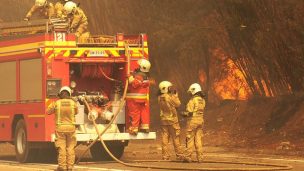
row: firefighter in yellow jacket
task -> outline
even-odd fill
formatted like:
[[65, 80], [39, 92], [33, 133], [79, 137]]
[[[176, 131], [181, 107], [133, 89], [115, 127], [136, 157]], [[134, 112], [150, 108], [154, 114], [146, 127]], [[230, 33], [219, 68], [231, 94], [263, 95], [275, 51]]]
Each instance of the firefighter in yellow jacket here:
[[71, 94], [71, 88], [65, 86], [60, 89], [59, 96], [61, 97], [47, 109], [49, 114], [55, 113], [55, 118], [56, 128], [55, 133], [56, 137], [55, 141], [55, 145], [58, 150], [58, 171], [65, 170], [72, 170], [75, 160], [75, 151], [74, 149], [76, 145], [75, 126], [75, 115], [79, 112], [76, 104], [71, 98], [70, 100]]
[[78, 7], [77, 6], [74, 2], [70, 1], [64, 5], [64, 10], [67, 15], [67, 16], [70, 21], [70, 28], [69, 28], [72, 33], [75, 33], [76, 37], [83, 37], [81, 38], [89, 37], [90, 34], [88, 30], [88, 19], [84, 13], [83, 10]]
[[201, 88], [201, 87], [198, 83], [194, 83], [189, 87], [188, 91], [191, 95], [192, 96], [188, 103], [186, 107], [186, 112], [183, 113], [184, 116], [187, 117], [187, 123], [186, 142], [187, 148], [185, 154], [185, 161], [187, 162], [191, 162], [192, 160], [191, 156], [193, 152], [193, 149], [195, 146], [196, 150], [197, 158], [198, 162], [202, 162], [203, 160], [203, 145], [202, 141], [203, 135], [203, 128], [204, 118], [203, 118], [205, 106], [205, 102]]
[[180, 106], [181, 104], [177, 92], [171, 87], [173, 87], [171, 82], [167, 81], [162, 81], [159, 85], [159, 91], [158, 102], [160, 109], [161, 128], [162, 142], [162, 150], [163, 160], [169, 160], [170, 155], [168, 149], [169, 137], [172, 137], [173, 142], [177, 159], [179, 160], [183, 160], [183, 149], [180, 142], [180, 126], [178, 120], [177, 112], [176, 108]]
[[55, 11], [55, 9], [53, 3], [49, 2], [46, 1], [48, 0], [35, 0], [35, 3], [26, 15], [27, 16], [23, 19], [26, 21], [27, 21], [31, 18], [33, 14], [39, 12], [41, 18], [43, 18], [48, 19], [56, 16]]
[[66, 16], [64, 13], [64, 7], [65, 3], [66, 3], [70, 0], [58, 0], [60, 1], [56, 2], [54, 7], [56, 15], [55, 13], [55, 17], [57, 18], [65, 18]]

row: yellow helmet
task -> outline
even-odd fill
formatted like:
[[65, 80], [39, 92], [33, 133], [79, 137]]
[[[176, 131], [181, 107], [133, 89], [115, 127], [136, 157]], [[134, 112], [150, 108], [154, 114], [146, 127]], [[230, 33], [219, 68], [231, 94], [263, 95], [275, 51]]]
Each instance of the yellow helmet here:
[[138, 64], [140, 68], [141, 73], [142, 72], [149, 72], [150, 68], [151, 68], [151, 64], [148, 60], [144, 59], [141, 59], [137, 61]]
[[35, 5], [41, 7], [46, 5], [47, 1], [45, 0], [35, 0]]
[[159, 88], [161, 93], [168, 93], [169, 87], [172, 86], [172, 83], [168, 81], [163, 81], [159, 83]]
[[197, 93], [198, 92], [202, 91], [201, 87], [198, 83], [194, 83], [192, 84], [191, 84], [188, 90], [188, 92], [192, 94], [193, 95]]
[[77, 6], [74, 2], [70, 1], [69, 1], [67, 2], [66, 2], [64, 6], [64, 10], [65, 10], [67, 14], [71, 14], [73, 11]]
[[70, 94], [68, 95], [71, 96], [72, 92], [71, 88], [67, 86], [64, 86], [60, 89], [59, 93], [63, 93], [61, 92], [66, 91]]

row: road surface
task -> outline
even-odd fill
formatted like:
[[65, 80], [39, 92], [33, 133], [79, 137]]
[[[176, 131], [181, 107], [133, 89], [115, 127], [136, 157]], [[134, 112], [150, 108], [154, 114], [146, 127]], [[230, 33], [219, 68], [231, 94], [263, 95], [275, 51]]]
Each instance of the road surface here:
[[[284, 165], [290, 165], [293, 167], [292, 171], [304, 171], [304, 158], [298, 157], [290, 157], [274, 155], [256, 154], [252, 154], [237, 152], [232, 152], [222, 148], [214, 147], [205, 147], [205, 163], [193, 163], [171, 162], [131, 162], [134, 164], [166, 167], [189, 168], [270, 168], [263, 166], [257, 166], [237, 164], [217, 163], [211, 163], [207, 161], [220, 161], [254, 163], [262, 163]], [[15, 161], [14, 147], [7, 143], [3, 144], [0, 144], [0, 171], [41, 171], [54, 170], [57, 166], [55, 162], [39, 163], [33, 163], [21, 164]], [[157, 143], [144, 141], [142, 142], [131, 142], [128, 147], [126, 147], [122, 160], [126, 161], [143, 160], [161, 160], [161, 146]], [[141, 168], [128, 167], [114, 162], [97, 162], [92, 160], [90, 154], [87, 154], [79, 165], [75, 166], [75, 171], [89, 170], [96, 171], [128, 171], [126, 170], [135, 171], [141, 171], [145, 169]], [[84, 150], [84, 145], [76, 148], [77, 156]], [[155, 171], [161, 169], [149, 169], [149, 171]], [[173, 154], [171, 159], [174, 159]]]

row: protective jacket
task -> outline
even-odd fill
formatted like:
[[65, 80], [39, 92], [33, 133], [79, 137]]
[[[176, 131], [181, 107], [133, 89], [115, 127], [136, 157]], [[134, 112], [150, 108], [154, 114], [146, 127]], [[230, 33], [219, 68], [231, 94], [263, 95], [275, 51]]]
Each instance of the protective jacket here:
[[87, 32], [88, 32], [88, 19], [86, 15], [84, 14], [83, 10], [77, 7], [73, 13], [72, 13], [70, 26], [70, 30], [73, 32], [75, 32], [75, 35], [78, 37]]
[[186, 114], [184, 115], [192, 116], [193, 119], [201, 119], [199, 118], [203, 119], [204, 112], [205, 106], [205, 101], [202, 97], [198, 95], [194, 95], [189, 101], [186, 107]]
[[39, 12], [39, 15], [44, 18], [48, 19], [54, 17], [55, 17], [55, 8], [53, 4], [51, 3], [49, 3], [45, 6], [41, 7], [36, 5], [32, 6], [32, 7], [29, 11], [26, 16], [26, 18], [31, 18], [34, 13]]
[[138, 71], [137, 72], [133, 72], [135, 73], [129, 78], [129, 83], [128, 92], [126, 98], [128, 99], [132, 99], [137, 102], [146, 102], [148, 99], [149, 90], [148, 88], [150, 84], [150, 83], [146, 74], [142, 72]]
[[55, 102], [51, 108], [52, 109], [55, 111], [55, 115], [56, 131], [61, 132], [74, 132], [75, 130], [75, 116], [78, 112], [78, 109], [76, 103], [71, 99], [60, 99]]
[[173, 94], [169, 94], [165, 93], [166, 94], [163, 94], [158, 97], [158, 101], [160, 108], [160, 112], [161, 124], [164, 125], [171, 125], [178, 122], [178, 118], [176, 108], [180, 106], [181, 104], [181, 103], [177, 95]]

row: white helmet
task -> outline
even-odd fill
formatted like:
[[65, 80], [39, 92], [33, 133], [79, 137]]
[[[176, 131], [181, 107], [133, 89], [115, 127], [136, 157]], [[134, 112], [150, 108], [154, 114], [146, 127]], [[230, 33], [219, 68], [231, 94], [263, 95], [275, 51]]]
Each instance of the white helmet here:
[[41, 7], [46, 5], [47, 1], [45, 0], [35, 0], [35, 5]]
[[64, 86], [60, 89], [59, 93], [61, 93], [62, 91], [66, 91], [70, 94], [68, 95], [71, 96], [72, 91], [70, 87], [66, 86]]
[[77, 6], [74, 2], [70, 1], [69, 1], [67, 2], [66, 2], [64, 6], [64, 10], [65, 10], [67, 14], [71, 14], [73, 11]]
[[171, 85], [172, 87], [172, 83], [168, 81], [162, 81], [161, 83], [160, 81], [159, 88], [161, 93], [168, 93], [168, 89]]
[[148, 60], [144, 59], [141, 59], [137, 61], [138, 64], [140, 68], [141, 73], [142, 72], [149, 72], [150, 68], [151, 68], [151, 64]]
[[191, 84], [188, 90], [188, 92], [192, 94], [193, 95], [197, 93], [198, 92], [202, 91], [201, 87], [198, 83], [194, 83], [192, 84]]

